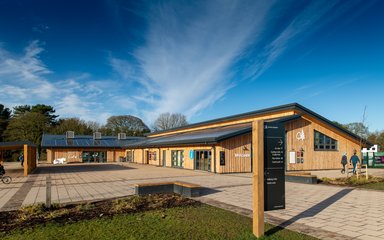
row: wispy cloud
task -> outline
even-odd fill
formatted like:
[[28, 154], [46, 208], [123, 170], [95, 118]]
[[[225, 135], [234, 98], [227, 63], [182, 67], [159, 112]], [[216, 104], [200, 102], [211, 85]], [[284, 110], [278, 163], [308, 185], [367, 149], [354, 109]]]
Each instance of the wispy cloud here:
[[85, 120], [91, 120], [103, 123], [109, 116], [113, 115], [113, 105], [116, 104], [123, 107], [123, 109], [135, 110], [135, 103], [131, 101], [127, 105], [128, 99], [125, 92], [121, 93], [120, 91], [122, 87], [118, 81], [109, 79], [105, 80], [94, 80], [89, 73], [78, 73], [73, 76], [68, 76], [61, 80], [52, 81], [51, 77], [55, 74], [44, 63], [41, 59], [41, 56], [44, 51], [43, 44], [38, 41], [33, 41], [19, 54], [7, 51], [4, 46], [0, 46], [0, 102], [6, 106], [11, 108], [18, 105], [22, 105], [26, 104], [31, 105], [41, 103], [51, 105], [55, 108], [60, 117], [79, 117]]
[[151, 5], [147, 18], [149, 25], [145, 39], [146, 43], [134, 51], [133, 55], [136, 59], [140, 70], [131, 75], [133, 66], [118, 59], [112, 59], [111, 63], [115, 70], [128, 80], [134, 80], [150, 97], [142, 98], [141, 93], [133, 98], [138, 101], [143, 100], [147, 107], [144, 111], [149, 119], [161, 112], [182, 112], [190, 116], [210, 105], [223, 96], [233, 85], [231, 80], [233, 73], [229, 69], [238, 56], [252, 43], [252, 39], [258, 36], [265, 26], [264, 21], [272, 5], [273, 1], [260, 2], [230, 1], [226, 2], [212, 1], [205, 1], [198, 4], [166, 3]]
[[[298, 3], [294, 1], [286, 3], [271, 1], [200, 1], [193, 4], [186, 4], [182, 2], [162, 2], [151, 5], [147, 14], [144, 14], [148, 23], [148, 27], [145, 37], [145, 43], [134, 51], [129, 57], [134, 57], [134, 62], [111, 57], [110, 62], [115, 71], [126, 81], [134, 82], [140, 89], [133, 98], [142, 108], [142, 112], [147, 119], [152, 119], [161, 112], [183, 112], [189, 117], [209, 106], [225, 95], [228, 90], [243, 80], [248, 79], [255, 80], [262, 74], [288, 49], [347, 12], [357, 1], [352, 3], [341, 1], [313, 1]], [[288, 16], [287, 12], [294, 13]], [[235, 68], [240, 63], [241, 67]]]

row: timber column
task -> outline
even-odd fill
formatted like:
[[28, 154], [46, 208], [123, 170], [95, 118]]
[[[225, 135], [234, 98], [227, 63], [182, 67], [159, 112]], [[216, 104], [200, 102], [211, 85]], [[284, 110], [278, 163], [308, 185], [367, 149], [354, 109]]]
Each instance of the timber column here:
[[263, 120], [253, 121], [252, 126], [252, 170], [253, 172], [252, 177], [253, 187], [252, 185], [253, 207], [253, 233], [256, 237], [260, 237], [264, 235], [264, 122]]

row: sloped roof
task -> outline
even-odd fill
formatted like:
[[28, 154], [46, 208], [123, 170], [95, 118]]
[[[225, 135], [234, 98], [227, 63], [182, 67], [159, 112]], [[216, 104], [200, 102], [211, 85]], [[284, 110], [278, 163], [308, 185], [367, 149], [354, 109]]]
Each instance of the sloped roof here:
[[216, 143], [223, 140], [236, 136], [252, 132], [252, 125], [249, 123], [245, 124], [235, 125], [230, 126], [213, 128], [197, 131], [176, 134], [158, 137], [148, 138], [142, 141], [139, 141], [135, 143], [130, 143], [124, 146], [128, 148], [141, 147], [145, 147], [168, 146], [190, 144], [209, 144]]
[[145, 137], [128, 137], [125, 139], [120, 140], [115, 136], [102, 136], [101, 139], [94, 140], [92, 135], [77, 135], [72, 139], [67, 139], [65, 135], [60, 135], [44, 134], [42, 138], [41, 146], [45, 148], [65, 148], [70, 147], [93, 148], [120, 148], [125, 145], [142, 140]]
[[249, 112], [244, 113], [216, 119], [205, 121], [184, 126], [166, 130], [160, 131], [155, 132], [147, 134], [147, 136], [155, 135], [157, 134], [170, 132], [198, 127], [210, 124], [214, 124], [231, 121], [240, 120], [240, 119], [256, 117], [260, 115], [270, 114], [283, 111], [290, 110], [296, 110], [301, 115], [305, 114], [313, 117], [317, 119], [321, 122], [334, 128], [356, 140], [361, 141], [368, 144], [372, 144], [371, 143], [348, 130], [338, 125], [324, 117], [301, 105], [297, 103], [291, 103], [287, 104], [278, 106]]

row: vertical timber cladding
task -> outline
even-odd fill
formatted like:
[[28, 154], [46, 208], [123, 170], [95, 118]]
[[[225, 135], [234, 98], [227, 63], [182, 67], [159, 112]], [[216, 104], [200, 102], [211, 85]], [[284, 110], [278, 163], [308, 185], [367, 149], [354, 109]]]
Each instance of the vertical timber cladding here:
[[[334, 130], [329, 129], [329, 127], [313, 119], [303, 116], [303, 118], [292, 121], [286, 123], [287, 137], [287, 156], [289, 157], [290, 152], [296, 152], [303, 151], [303, 161], [299, 163], [298, 162], [292, 163], [288, 158], [287, 167], [288, 171], [312, 170], [331, 169], [337, 169], [341, 168], [340, 161], [342, 155], [345, 151], [349, 158], [353, 153], [354, 149], [360, 150], [359, 143], [348, 138]], [[315, 130], [332, 138], [337, 140], [337, 150], [314, 150], [314, 132]], [[299, 138], [299, 134], [301, 134], [302, 138]]]
[[[217, 147], [216, 168], [218, 173], [238, 173], [251, 172], [251, 151], [252, 133], [249, 133], [242, 135], [225, 140], [220, 143], [220, 147]], [[224, 159], [225, 157], [224, 165], [220, 165], [220, 155], [223, 150], [224, 152]]]
[[276, 121], [274, 122], [265, 122], [264, 125], [264, 210], [267, 211], [281, 209], [285, 209], [285, 171], [284, 167], [285, 163], [285, 145], [284, 141], [285, 137], [285, 127], [283, 123]]

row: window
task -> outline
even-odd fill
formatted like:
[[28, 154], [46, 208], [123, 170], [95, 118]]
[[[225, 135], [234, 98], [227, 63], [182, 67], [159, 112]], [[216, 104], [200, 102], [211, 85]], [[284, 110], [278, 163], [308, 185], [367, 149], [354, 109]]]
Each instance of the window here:
[[180, 150], [173, 150], [175, 151], [171, 151], [172, 162], [171, 163], [172, 167], [177, 167], [181, 168], [183, 167], [184, 159], [184, 151]]
[[338, 141], [326, 135], [315, 130], [314, 133], [314, 149], [317, 150], [332, 151], [336, 151], [338, 148]]
[[157, 152], [155, 151], [148, 151], [148, 160], [155, 161], [157, 160]]

